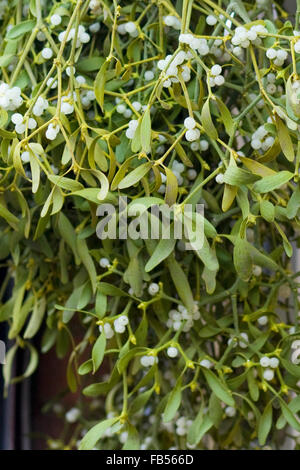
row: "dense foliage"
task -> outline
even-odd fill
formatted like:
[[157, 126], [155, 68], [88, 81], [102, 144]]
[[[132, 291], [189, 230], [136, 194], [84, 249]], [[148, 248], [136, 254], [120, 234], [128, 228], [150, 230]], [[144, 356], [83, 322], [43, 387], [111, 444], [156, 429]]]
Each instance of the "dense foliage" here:
[[[66, 381], [71, 392], [80, 392], [77, 406], [65, 411], [58, 395], [47, 407], [67, 423], [61, 436], [47, 440], [51, 448], [198, 449], [280, 448], [290, 435], [293, 446], [299, 446], [299, 364], [298, 279], [290, 259], [299, 240], [299, 204], [300, 44], [299, 9], [294, 20], [289, 21], [280, 1], [177, 0], [143, 1], [92, 0], [82, 1], [4, 0], [0, 2], [1, 53], [0, 116], [0, 229], [1, 233], [0, 256], [7, 273], [1, 288], [0, 321], [9, 322], [9, 338], [13, 341], [4, 370], [6, 386], [32, 374], [38, 366], [39, 355], [55, 347], [58, 358], [68, 357]], [[175, 204], [180, 214], [187, 204], [204, 203], [204, 243], [202, 249], [186, 250], [182, 239], [98, 239], [96, 232], [98, 221], [97, 208], [107, 202], [117, 206], [120, 196], [126, 196], [131, 208], [138, 204], [148, 211], [152, 204]], [[12, 366], [18, 347], [28, 351], [29, 363], [22, 377], [12, 377]]]

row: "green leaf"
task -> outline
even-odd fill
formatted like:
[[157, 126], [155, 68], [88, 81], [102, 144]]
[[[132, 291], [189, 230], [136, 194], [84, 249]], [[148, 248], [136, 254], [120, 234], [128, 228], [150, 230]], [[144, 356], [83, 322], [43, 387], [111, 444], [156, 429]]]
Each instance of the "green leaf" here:
[[300, 424], [298, 420], [296, 418], [294, 414], [283, 399], [280, 399], [280, 403], [282, 412], [284, 417], [288, 423], [292, 428], [298, 432], [300, 432]]
[[213, 372], [208, 369], [203, 368], [202, 371], [207, 381], [209, 386], [217, 397], [228, 405], [233, 407], [235, 406], [235, 402], [229, 390]]
[[135, 332], [135, 336], [137, 344], [137, 345], [141, 345], [145, 344], [146, 336], [147, 338], [148, 326], [148, 320], [146, 312], [144, 310], [143, 315], [143, 317], [136, 331]]
[[254, 372], [253, 369], [249, 369], [247, 376], [248, 385], [251, 398], [253, 401], [257, 401], [259, 397], [259, 388], [257, 384], [256, 380], [254, 376]]
[[266, 193], [274, 190], [279, 188], [283, 185], [287, 183], [294, 175], [291, 172], [287, 171], [281, 171], [276, 174], [277, 175], [269, 176], [265, 177], [255, 183], [253, 187], [253, 190], [258, 193]]
[[212, 393], [209, 400], [209, 417], [212, 422], [217, 428], [218, 426], [222, 420], [223, 414], [223, 410], [220, 399], [213, 393]]
[[58, 186], [66, 190], [74, 191], [78, 191], [83, 189], [83, 185], [77, 181], [72, 179], [57, 175], [48, 175], [48, 179], [53, 183]]
[[106, 430], [119, 420], [119, 417], [115, 417], [103, 421], [99, 423], [94, 426], [86, 433], [81, 442], [79, 448], [79, 450], [92, 450], [95, 446], [97, 442], [101, 439]]
[[43, 320], [44, 315], [46, 310], [46, 299], [43, 295], [39, 300], [35, 300], [33, 311], [30, 320], [24, 333], [24, 338], [32, 338], [38, 331]]
[[146, 153], [150, 152], [151, 150], [151, 122], [150, 109], [148, 106], [147, 108], [143, 115], [141, 123], [140, 137], [141, 141], [142, 150]]
[[172, 239], [161, 239], [158, 243], [152, 255], [146, 264], [145, 269], [146, 272], [148, 272], [155, 268], [158, 265], [172, 253], [174, 249], [176, 242], [176, 240]]
[[128, 414], [130, 416], [138, 412], [144, 408], [148, 402], [150, 398], [153, 393], [153, 388], [147, 390], [136, 397], [130, 406]]
[[227, 107], [220, 98], [216, 97], [217, 105], [221, 114], [222, 121], [225, 127], [226, 132], [229, 136], [233, 136], [235, 130], [235, 126], [234, 121], [228, 108]]
[[266, 407], [263, 413], [260, 418], [258, 426], [258, 437], [259, 443], [260, 445], [264, 445], [266, 441], [268, 435], [271, 429], [272, 425], [272, 415], [273, 417], [272, 401], [270, 401]]
[[[72, 192], [70, 195], [75, 196], [83, 197], [83, 198], [96, 204], [98, 204], [100, 203], [99, 196], [99, 192], [101, 196], [102, 198], [102, 195], [101, 191], [99, 191], [99, 188], [86, 188], [81, 190]], [[110, 200], [110, 196], [108, 194], [107, 202], [109, 198]]]
[[103, 331], [99, 337], [97, 339], [92, 350], [93, 371], [94, 374], [97, 371], [101, 364], [103, 360], [105, 352], [106, 344], [106, 337], [104, 331]]
[[149, 171], [152, 166], [152, 162], [146, 162], [140, 165], [131, 172], [118, 184], [118, 188], [120, 189], [124, 189], [130, 187], [134, 185], [142, 179]]
[[254, 160], [241, 156], [239, 156], [239, 158], [248, 169], [253, 173], [261, 177], [269, 176], [277, 174], [276, 173], [276, 172], [268, 167]]
[[260, 203], [260, 212], [263, 218], [269, 222], [273, 222], [274, 220], [275, 212], [275, 208], [273, 204], [270, 201], [266, 200], [261, 200]]
[[167, 404], [164, 411], [163, 416], [163, 422], [165, 423], [171, 421], [174, 417], [180, 405], [181, 401], [181, 396], [182, 380], [180, 376], [175, 386], [168, 396]]
[[286, 210], [286, 216], [290, 219], [296, 217], [298, 211], [300, 206], [300, 190], [299, 186], [297, 186], [288, 202]]
[[128, 434], [127, 437], [126, 441], [123, 446], [121, 450], [140, 450], [140, 441], [138, 432], [135, 427], [131, 424], [127, 423], [126, 429]]
[[81, 375], [85, 375], [92, 372], [93, 370], [93, 362], [91, 358], [80, 365], [78, 369], [78, 374]]
[[12, 61], [15, 56], [14, 54], [5, 54], [0, 57], [0, 67], [7, 67]]
[[123, 179], [130, 164], [135, 157], [136, 156], [131, 156], [124, 161], [116, 174], [113, 179], [111, 183], [111, 189], [112, 191], [116, 190], [119, 184]]
[[102, 57], [95, 56], [93, 57], [86, 57], [82, 59], [79, 60], [76, 64], [76, 69], [80, 72], [86, 72], [84, 73], [98, 71], [106, 60]]
[[131, 141], [131, 148], [132, 152], [136, 153], [140, 151], [141, 147], [141, 118], [139, 118], [138, 123], [138, 125], [135, 131], [133, 139]]
[[240, 168], [230, 164], [224, 174], [224, 182], [230, 185], [235, 186], [239, 186], [244, 185], [251, 184], [255, 182], [260, 179], [260, 177], [246, 170], [244, 170]]
[[20, 223], [20, 220], [7, 209], [3, 206], [1, 202], [0, 203], [0, 217], [4, 218], [9, 225], [15, 230], [17, 231]]
[[6, 39], [11, 40], [15, 39], [19, 39], [25, 34], [32, 31], [36, 25], [36, 21], [34, 20], [29, 20], [21, 22], [11, 28], [6, 34]]
[[245, 240], [241, 238], [237, 237], [234, 244], [234, 249], [233, 256], [234, 266], [240, 278], [245, 281], [248, 281], [252, 274], [253, 262], [251, 252], [249, 247], [249, 243]]
[[193, 422], [188, 431], [187, 438], [188, 444], [193, 446], [198, 444], [201, 440], [206, 432], [213, 426], [213, 422], [208, 414], [204, 415], [203, 412], [203, 406], [201, 406], [194, 421]]
[[170, 274], [179, 296], [188, 310], [192, 311], [194, 303], [193, 296], [190, 285], [186, 276], [183, 270], [179, 264], [172, 255], [167, 258], [167, 263]]
[[288, 130], [286, 126], [277, 114], [275, 114], [277, 133], [278, 131], [278, 137], [281, 148], [283, 153], [287, 159], [291, 162], [294, 160], [295, 156], [293, 144]]
[[218, 134], [216, 129], [213, 123], [211, 117], [210, 108], [209, 97], [203, 106], [201, 113], [201, 123], [203, 127], [206, 134], [211, 138], [215, 140], [218, 138]]
[[106, 73], [109, 63], [109, 61], [105, 61], [101, 66], [101, 67], [96, 77], [94, 85], [94, 91], [96, 99], [103, 113], [104, 110], [103, 106], [104, 104], [104, 92], [106, 80]]
[[23, 305], [23, 301], [26, 289], [26, 284], [24, 284], [18, 288], [15, 299], [12, 314], [12, 325], [9, 332], [9, 339], [15, 338], [21, 330], [32, 307], [33, 303], [33, 296], [28, 297], [28, 298]]
[[129, 296], [129, 294], [115, 286], [111, 284], [105, 282], [101, 282], [98, 288], [101, 293], [105, 295], [116, 296]]
[[178, 183], [177, 178], [174, 174], [170, 169], [166, 167], [165, 170], [167, 179], [166, 180], [165, 202], [171, 207], [172, 205], [176, 203], [177, 196], [178, 192]]
[[40, 167], [36, 156], [30, 152], [29, 153], [30, 163], [32, 178], [32, 192], [35, 193], [36, 193], [39, 187], [40, 179]]
[[238, 191], [238, 187], [227, 184], [225, 184], [224, 189], [224, 191], [222, 201], [222, 208], [223, 212], [226, 212], [231, 206], [233, 202], [234, 201]]
[[97, 281], [96, 276], [97, 278], [97, 275], [94, 263], [92, 258], [89, 252], [86, 241], [82, 239], [77, 238], [77, 243], [76, 243], [79, 256], [89, 275], [92, 287], [94, 294], [96, 291]]
[[65, 215], [63, 212], [60, 212], [58, 216], [58, 228], [61, 236], [69, 247], [70, 247], [74, 254], [76, 264], [79, 264], [80, 260], [76, 242], [76, 234], [74, 228], [69, 220]]

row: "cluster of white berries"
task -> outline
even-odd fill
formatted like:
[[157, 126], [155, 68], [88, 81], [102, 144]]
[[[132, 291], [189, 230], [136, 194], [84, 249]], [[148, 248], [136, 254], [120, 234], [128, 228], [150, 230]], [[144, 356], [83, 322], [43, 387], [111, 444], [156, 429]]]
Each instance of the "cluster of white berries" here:
[[[229, 62], [231, 59], [231, 57], [224, 47], [224, 43], [222, 39], [215, 39], [210, 49], [210, 53], [214, 55], [219, 61], [225, 62]], [[243, 50], [240, 48], [239, 48], [239, 49]]]
[[104, 324], [99, 326], [99, 328], [100, 332], [104, 331], [106, 338], [109, 339], [113, 337], [115, 333], [124, 333], [129, 322], [128, 318], [126, 315], [122, 315], [116, 319], [113, 323], [113, 328], [109, 322], [104, 323]]
[[73, 407], [65, 414], [65, 418], [67, 422], [71, 423], [75, 423], [79, 418], [81, 414], [80, 410], [78, 408], [74, 407]]
[[196, 122], [194, 118], [192, 117], [187, 117], [184, 121], [184, 126], [187, 130], [185, 133], [185, 138], [190, 142], [192, 142], [198, 140], [200, 136], [200, 130], [196, 128]]
[[148, 293], [152, 296], [156, 295], [159, 291], [159, 285], [156, 283], [151, 283], [148, 288]]
[[179, 187], [180, 186], [182, 185], [183, 181], [182, 173], [185, 171], [185, 167], [183, 163], [175, 159], [172, 164], [172, 171], [175, 176], [176, 176]]
[[50, 140], [55, 140], [60, 130], [60, 128], [58, 124], [50, 123], [48, 126], [46, 133], [46, 138]]
[[197, 302], [194, 302], [193, 312], [190, 313], [182, 304], [178, 306], [177, 310], [173, 309], [168, 312], [169, 319], [167, 321], [167, 327], [172, 328], [177, 332], [181, 327], [183, 322], [185, 322], [183, 329], [184, 332], [188, 332], [193, 326], [195, 321], [199, 320], [200, 316], [199, 310]]
[[26, 128], [31, 129], [35, 129], [37, 125], [37, 123], [35, 119], [34, 118], [30, 118], [26, 119], [22, 114], [18, 113], [14, 113], [11, 117], [11, 121], [15, 124], [15, 131], [20, 134], [24, 133], [26, 129]]
[[128, 139], [133, 139], [135, 134], [135, 132], [138, 126], [138, 120], [134, 120], [136, 119], [129, 121], [127, 130], [126, 130], [125, 134]]
[[[66, 115], [71, 114], [74, 110], [74, 106], [72, 102], [72, 98], [70, 92], [69, 94], [62, 97], [61, 102], [61, 112], [65, 114]], [[74, 91], [73, 96], [74, 101], [76, 99], [76, 95]]]
[[[85, 30], [84, 26], [80, 25], [78, 27], [77, 35], [76, 48], [80, 47], [81, 45], [89, 42], [90, 40], [90, 36]], [[67, 37], [67, 39], [66, 36], [67, 32], [66, 30], [59, 33], [58, 38], [59, 41], [62, 42], [66, 39], [66, 41], [68, 42], [75, 38], [76, 29], [75, 28], [71, 28]]]
[[261, 125], [252, 135], [251, 143], [251, 147], [255, 150], [263, 149], [261, 150], [266, 151], [273, 145], [275, 140], [273, 136], [268, 136], [268, 131], [266, 130], [264, 125]]
[[22, 105], [23, 101], [22, 97], [21, 96], [21, 89], [17, 86], [10, 88], [8, 84], [4, 83], [0, 83], [0, 107], [6, 110], [7, 111], [13, 111], [20, 107]]
[[244, 332], [243, 331], [240, 335], [242, 339], [237, 340], [239, 341], [234, 340], [234, 338], [229, 338], [227, 345], [233, 344], [234, 348], [235, 347], [238, 345], [243, 349], [247, 348], [248, 346], [249, 341], [248, 334]]
[[282, 66], [287, 58], [288, 56], [288, 52], [282, 49], [269, 48], [268, 50], [267, 48], [266, 54], [267, 58], [268, 58], [273, 61], [274, 65], [278, 66]]
[[209, 83], [211, 87], [218, 86], [220, 86], [224, 84], [225, 80], [222, 74], [222, 68], [219, 64], [215, 64], [210, 70], [210, 74], [211, 74], [209, 78]]
[[124, 35], [128, 33], [131, 37], [137, 37], [138, 35], [138, 30], [135, 23], [131, 21], [124, 23], [118, 25], [117, 30], [119, 34]]
[[282, 96], [283, 90], [283, 89], [281, 85], [276, 86], [275, 82], [276, 80], [276, 75], [273, 73], [268, 73], [267, 76], [267, 81], [268, 83], [266, 87], [266, 90], [269, 94], [274, 95], [276, 92], [281, 94]]
[[88, 108], [95, 99], [95, 94], [93, 90], [83, 90], [80, 95], [80, 100], [82, 104], [85, 108]]
[[33, 109], [32, 111], [35, 116], [41, 116], [48, 107], [48, 101], [41, 96], [39, 96], [36, 101], [33, 107]]
[[180, 18], [179, 20], [176, 16], [170, 15], [168, 15], [163, 17], [163, 21], [166, 26], [172, 27], [177, 30], [180, 30], [181, 28], [181, 23]]
[[[198, 52], [201, 56], [206, 56], [209, 52], [209, 47], [206, 39], [204, 38], [198, 38], [191, 34], [187, 33], [183, 34], [180, 34], [179, 38], [179, 42], [182, 44], [186, 44], [193, 50]], [[187, 58], [191, 58], [189, 54], [188, 54]]]
[[163, 82], [163, 87], [168, 88], [174, 83], [178, 83], [179, 81], [178, 74], [180, 70], [182, 79], [186, 82], [190, 81], [191, 75], [190, 69], [187, 65], [183, 64], [185, 60], [189, 57], [189, 53], [183, 51], [179, 51], [173, 59], [173, 55], [167, 55], [165, 59], [159, 60], [157, 64], [158, 69], [164, 72], [165, 78]]
[[203, 139], [202, 138], [199, 142], [195, 142], [195, 141], [190, 144], [190, 147], [192, 151], [197, 151], [199, 150], [204, 152], [208, 150], [209, 146], [209, 144], [207, 140]]
[[263, 378], [268, 381], [271, 381], [274, 377], [274, 370], [271, 369], [275, 369], [279, 366], [279, 362], [278, 358], [274, 357], [268, 358], [270, 357], [265, 356], [260, 359], [260, 365], [265, 369], [263, 373]]
[[156, 363], [158, 363], [158, 359], [157, 356], [149, 355], [143, 355], [140, 360], [141, 365], [144, 367], [150, 367], [154, 365]]
[[176, 434], [179, 436], [185, 436], [188, 432], [189, 429], [193, 422], [192, 420], [185, 418], [187, 417], [182, 416], [176, 420]]
[[268, 33], [267, 29], [262, 25], [254, 25], [248, 30], [242, 26], [237, 27], [234, 32], [234, 36], [232, 37], [231, 42], [233, 46], [239, 46], [243, 48], [248, 48], [251, 43], [257, 46], [261, 44], [261, 38], [265, 37], [263, 33]]
[[114, 326], [115, 332], [120, 333], [124, 333], [129, 322], [128, 317], [124, 315], [122, 315], [115, 320], [114, 321]]
[[130, 118], [132, 114], [132, 113], [131, 109], [127, 108], [125, 104], [123, 103], [119, 103], [116, 107], [116, 109], [117, 113], [121, 114], [126, 118]]

